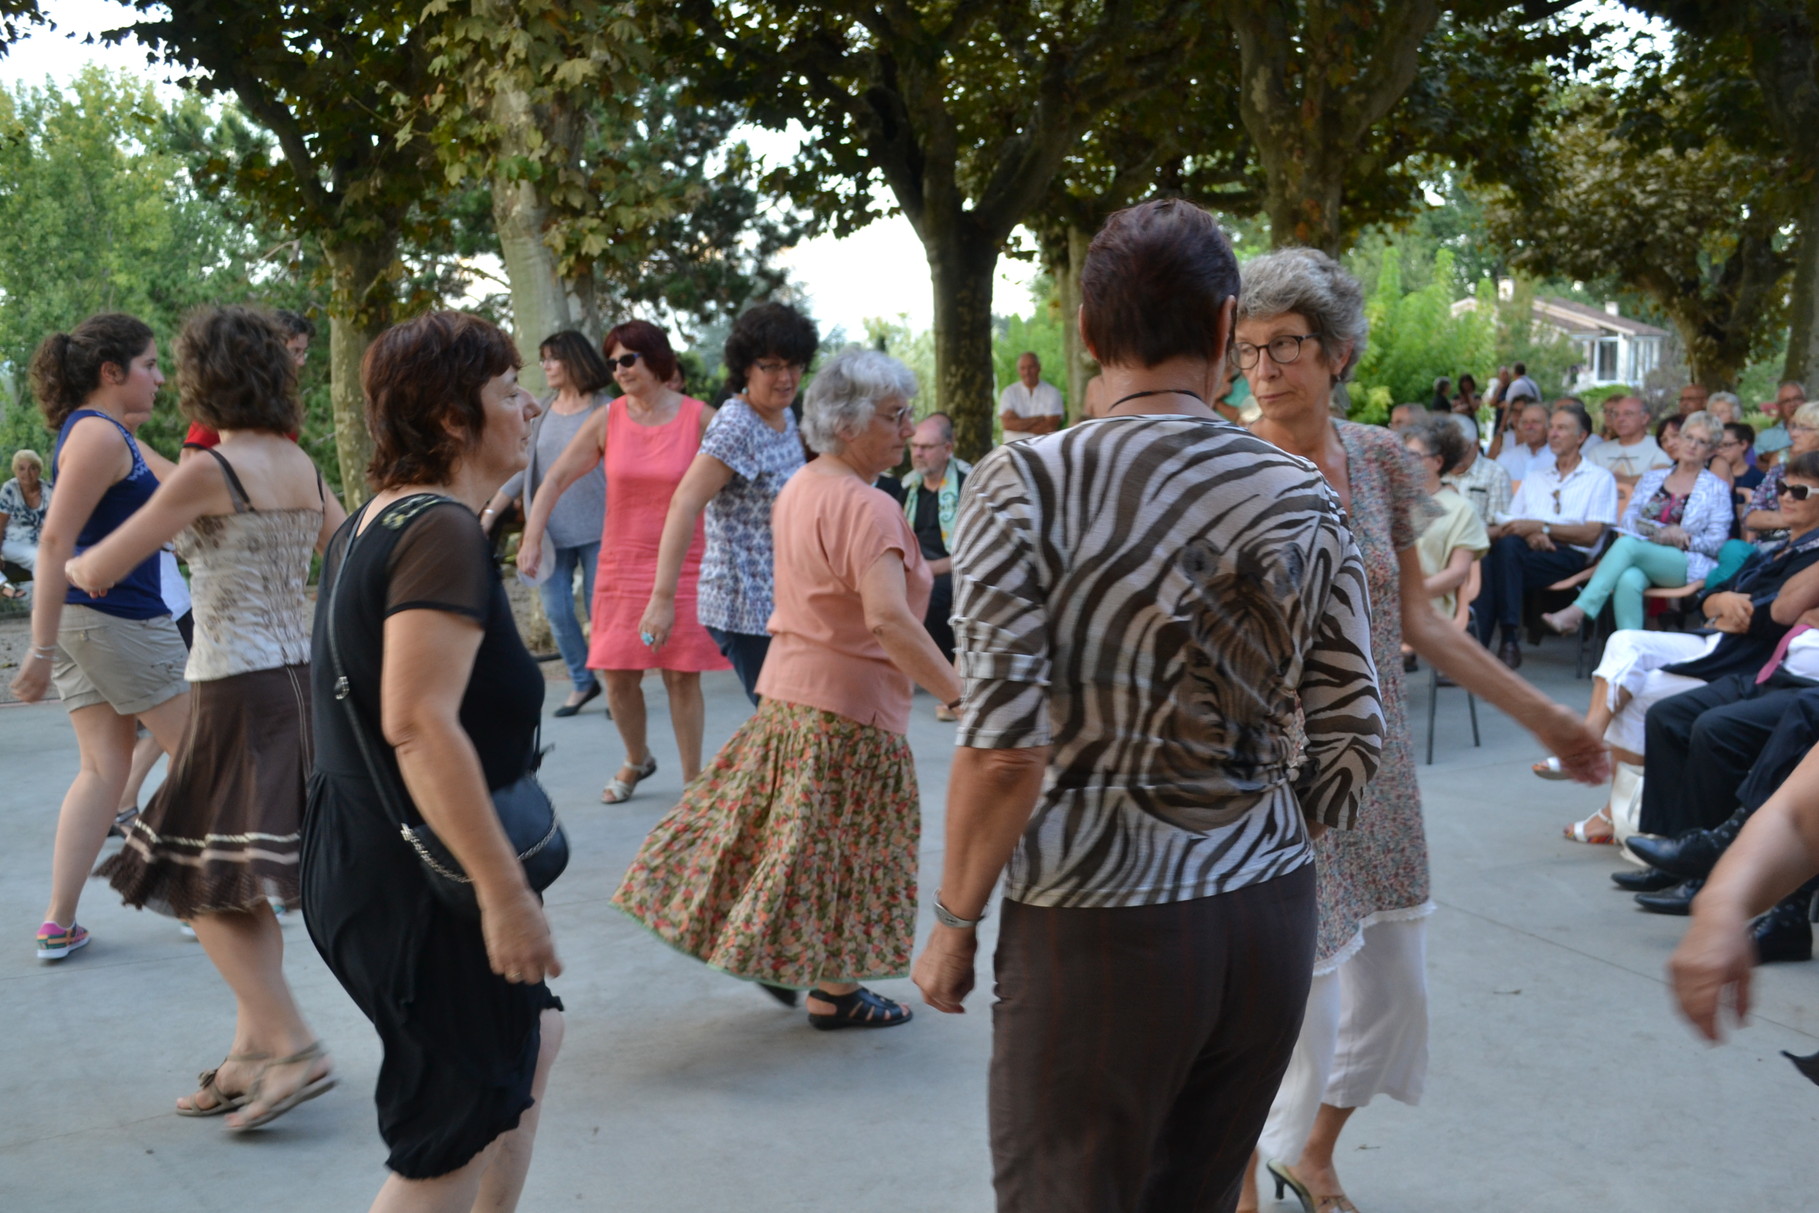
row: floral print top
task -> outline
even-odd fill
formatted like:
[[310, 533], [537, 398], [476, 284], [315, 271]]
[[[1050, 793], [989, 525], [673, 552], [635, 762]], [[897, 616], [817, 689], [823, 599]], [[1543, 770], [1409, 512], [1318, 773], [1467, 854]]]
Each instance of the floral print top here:
[[784, 484], [805, 462], [794, 415], [786, 410], [783, 430], [774, 430], [744, 400], [727, 399], [701, 439], [699, 450], [731, 468], [734, 477], [706, 504], [705, 517], [706, 547], [700, 570], [697, 615], [702, 626], [737, 633], [763, 636], [773, 608], [773, 564], [772, 507]]

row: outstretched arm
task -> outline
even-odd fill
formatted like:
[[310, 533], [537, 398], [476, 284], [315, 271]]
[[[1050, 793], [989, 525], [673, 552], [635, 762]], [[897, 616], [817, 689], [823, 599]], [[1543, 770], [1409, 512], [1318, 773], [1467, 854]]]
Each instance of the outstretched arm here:
[[602, 408], [593, 413], [570, 441], [544, 478], [532, 501], [520, 543], [517, 565], [527, 576], [535, 577], [540, 563], [542, 537], [555, 504], [564, 492], [604, 458], [606, 427], [610, 409]]

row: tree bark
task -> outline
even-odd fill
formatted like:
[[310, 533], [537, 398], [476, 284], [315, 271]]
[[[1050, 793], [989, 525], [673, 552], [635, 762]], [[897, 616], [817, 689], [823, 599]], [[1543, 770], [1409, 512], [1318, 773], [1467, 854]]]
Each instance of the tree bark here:
[[954, 231], [941, 238], [924, 238], [933, 281], [936, 378], [935, 402], [953, 418], [957, 454], [968, 460], [978, 459], [991, 448], [997, 395], [993, 376], [991, 314], [993, 279], [998, 253], [995, 242]]
[[1084, 419], [1085, 384], [1098, 371], [1079, 333], [1079, 314], [1081, 303], [1080, 276], [1092, 234], [1070, 223], [1066, 235], [1066, 252], [1061, 264], [1055, 268], [1066, 363], [1065, 376], [1069, 424]]
[[1809, 187], [1802, 195], [1799, 218], [1799, 236], [1794, 250], [1795, 262], [1790, 308], [1790, 326], [1788, 347], [1783, 376], [1806, 383], [1809, 391], [1819, 392], [1819, 384], [1814, 383], [1814, 377], [1819, 375], [1819, 191]]
[[324, 250], [331, 269], [333, 288], [329, 304], [331, 397], [343, 498], [350, 509], [367, 498], [366, 470], [374, 449], [366, 421], [360, 367], [368, 346], [394, 322], [394, 281], [398, 268], [396, 226], [384, 225], [383, 234], [366, 241], [324, 241]]
[[[536, 395], [548, 390], [536, 355], [540, 345], [550, 335], [572, 326], [568, 289], [559, 272], [556, 256], [545, 240], [552, 209], [534, 176], [512, 178], [500, 172], [492, 181], [492, 210], [512, 299], [514, 339], [523, 363], [518, 380]], [[489, 105], [498, 136], [497, 164], [532, 163], [538, 146], [568, 147], [574, 144], [572, 126], [546, 108], [540, 112], [523, 91], [501, 85]]]

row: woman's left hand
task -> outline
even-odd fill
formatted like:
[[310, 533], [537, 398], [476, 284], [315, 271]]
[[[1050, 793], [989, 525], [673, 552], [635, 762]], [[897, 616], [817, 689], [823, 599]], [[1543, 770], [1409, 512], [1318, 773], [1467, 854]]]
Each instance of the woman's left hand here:
[[953, 928], [937, 924], [932, 931], [927, 945], [913, 964], [912, 979], [922, 994], [927, 1005], [945, 1013], [964, 1013], [963, 1001], [974, 987], [977, 938], [977, 931]]
[[1654, 541], [1661, 544], [1684, 550], [1690, 545], [1690, 535], [1683, 528], [1677, 525], [1670, 525], [1662, 528], [1655, 534]]

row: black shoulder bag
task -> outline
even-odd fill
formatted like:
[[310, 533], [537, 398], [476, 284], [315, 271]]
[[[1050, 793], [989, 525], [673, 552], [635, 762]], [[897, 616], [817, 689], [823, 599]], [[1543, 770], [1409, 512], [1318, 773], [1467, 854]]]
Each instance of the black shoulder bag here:
[[[408, 794], [396, 797], [388, 774], [374, 752], [351, 689], [338, 644], [336, 623], [338, 599], [359, 526], [357, 518], [350, 530], [335, 577], [327, 613], [328, 645], [336, 677], [334, 693], [346, 710], [349, 725], [386, 811], [397, 823], [403, 840], [415, 851], [433, 892], [446, 908], [460, 916], [476, 920], [481, 916], [473, 884], [452, 853], [414, 811], [410, 811]], [[534, 747], [529, 770], [516, 781], [490, 794], [504, 832], [525, 873], [530, 888], [541, 894], [564, 872], [569, 859], [569, 844], [549, 797], [534, 775], [541, 761], [541, 750]], [[432, 499], [391, 525], [400, 527], [427, 508], [451, 500], [426, 493]]]

